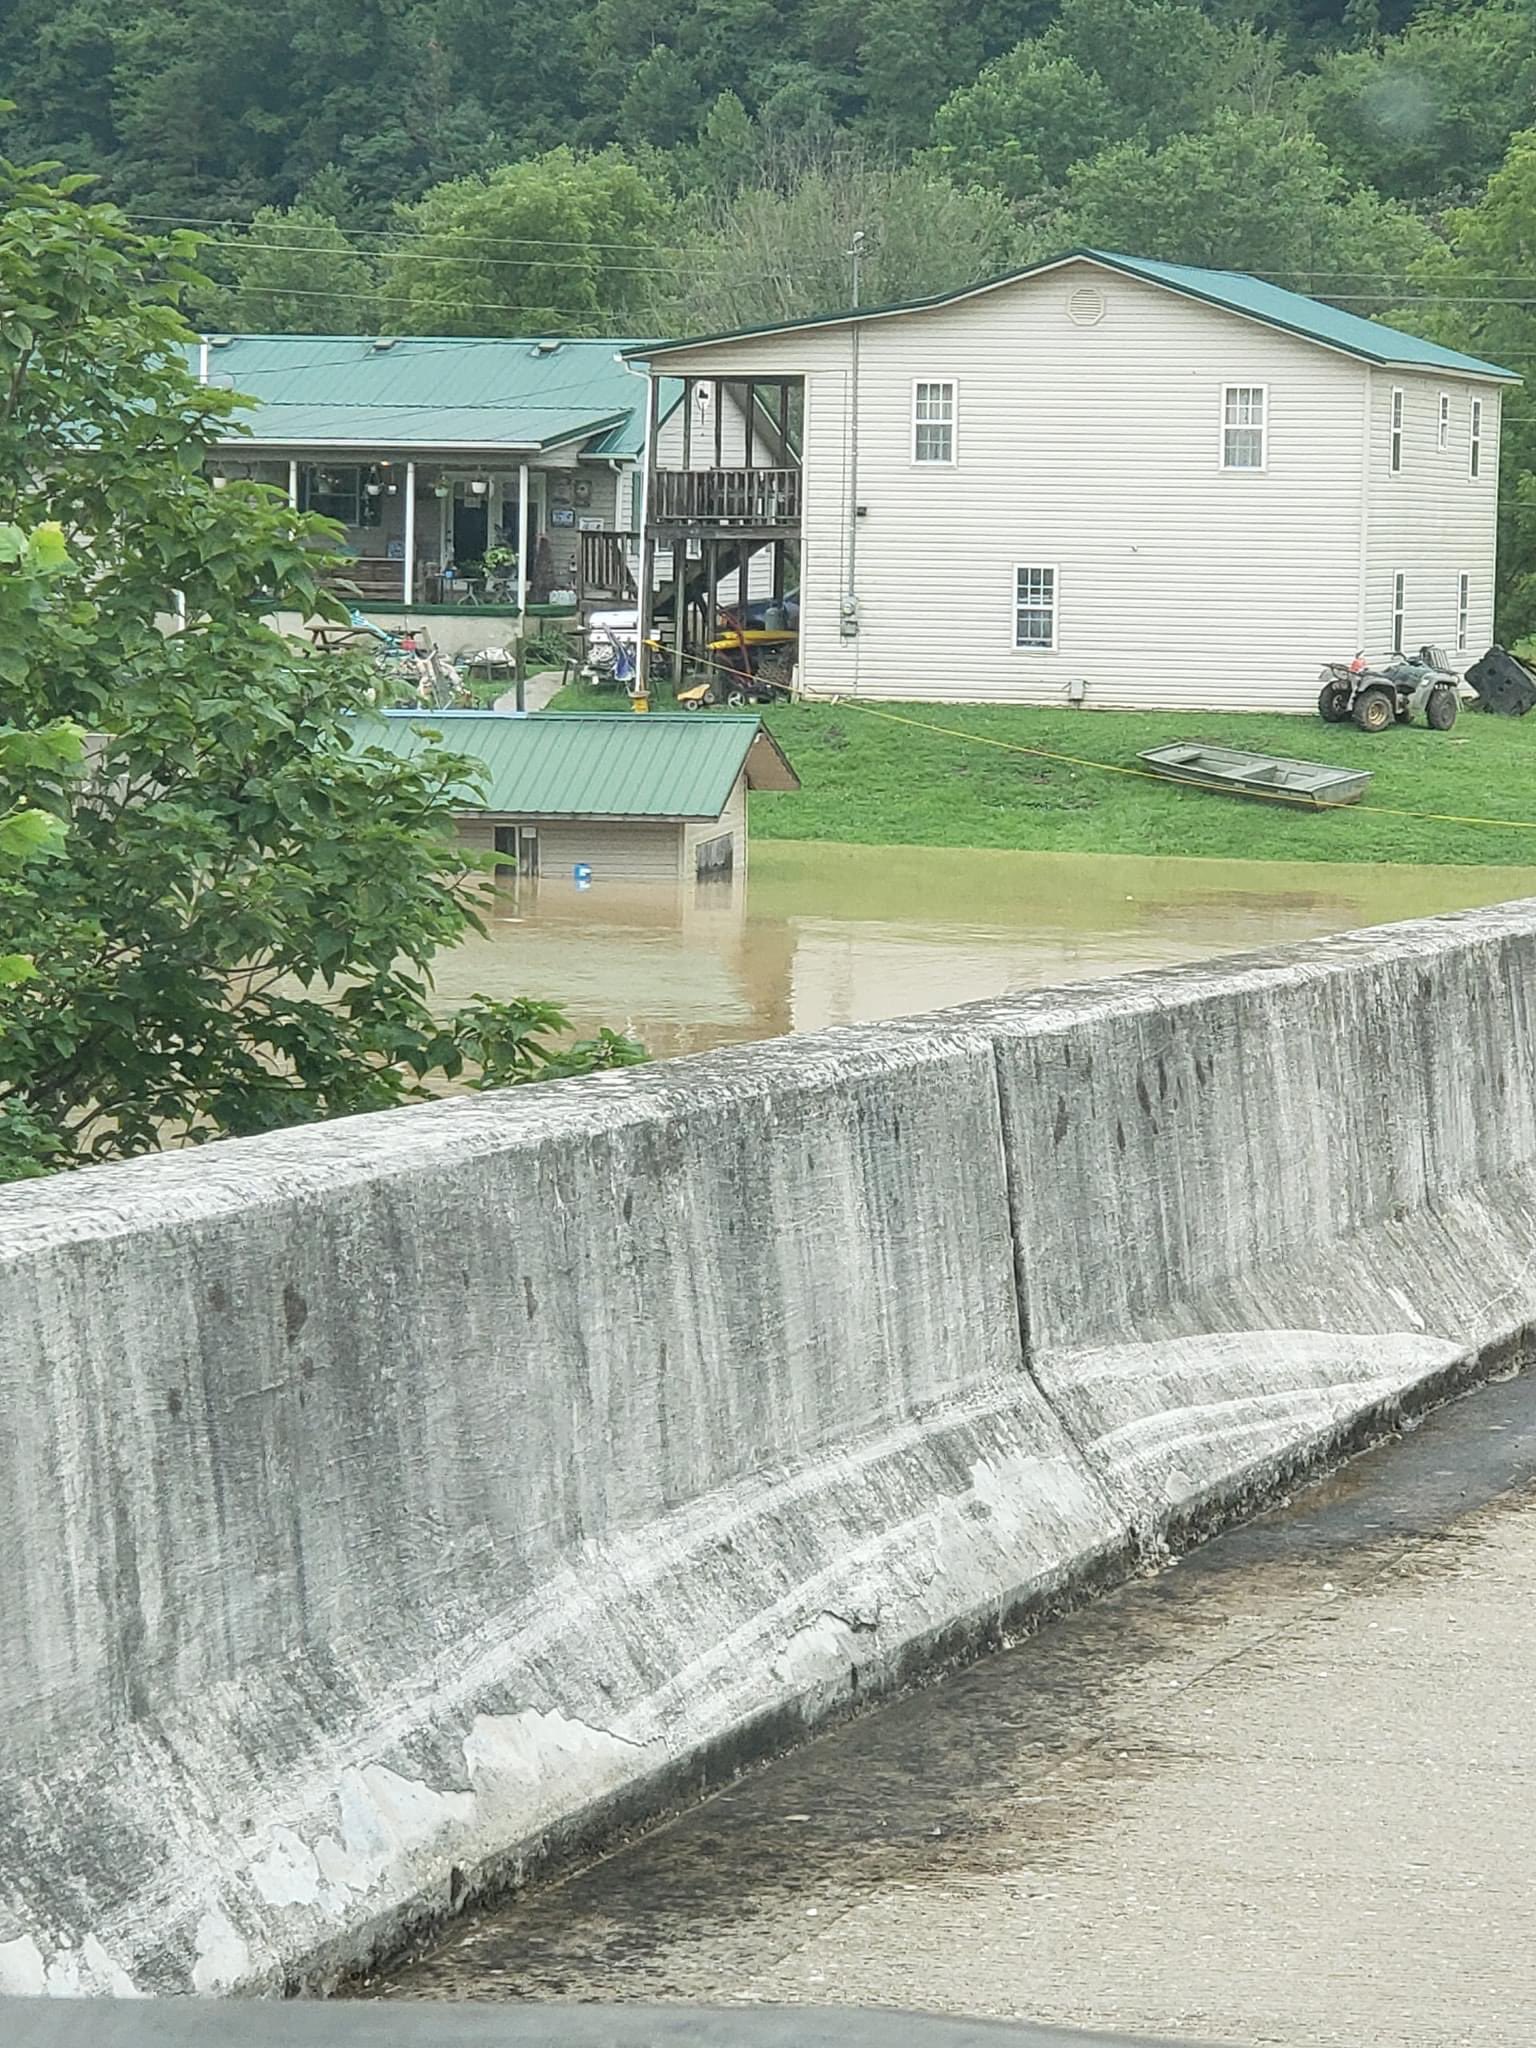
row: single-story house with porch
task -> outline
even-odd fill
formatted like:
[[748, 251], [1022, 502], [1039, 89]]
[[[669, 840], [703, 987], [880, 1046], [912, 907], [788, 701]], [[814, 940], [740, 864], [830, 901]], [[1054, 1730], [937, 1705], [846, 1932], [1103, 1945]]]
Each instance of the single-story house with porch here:
[[[625, 359], [626, 340], [208, 334], [191, 348], [198, 381], [246, 396], [237, 431], [215, 452], [213, 478], [253, 479], [286, 491], [295, 505], [338, 521], [353, 559], [348, 576], [367, 615], [385, 625], [421, 624], [449, 652], [508, 642], [528, 621], [636, 599], [648, 380]], [[656, 432], [671, 462], [695, 436], [697, 407], [684, 425], [681, 383], [665, 380]], [[700, 462], [707, 447], [741, 450], [744, 434], [734, 398], [726, 396], [724, 429], [697, 429]], [[671, 558], [665, 556], [656, 573], [671, 578]]]
[[674, 715], [456, 712], [385, 712], [358, 722], [358, 745], [382, 745], [406, 758], [435, 743], [479, 762], [484, 788], [468, 791], [456, 815], [460, 842], [477, 852], [504, 856], [496, 872], [528, 880], [586, 870], [591, 881], [675, 882], [745, 870], [748, 790], [795, 791], [801, 783], [776, 741], [755, 716], [678, 714]]
[[[1002, 277], [928, 298], [635, 349], [652, 376], [655, 419], [681, 380], [685, 418], [703, 391], [749, 393], [762, 408], [804, 420], [798, 444], [742, 464], [712, 456], [706, 475], [686, 474], [652, 434], [644, 555], [685, 544], [721, 561], [798, 549], [798, 684], [807, 695], [1206, 710], [1311, 709], [1323, 662], [1435, 643], [1463, 670], [1492, 639], [1501, 406], [1514, 372], [1252, 276], [1081, 248]], [[666, 617], [664, 600], [647, 596], [649, 621]]]

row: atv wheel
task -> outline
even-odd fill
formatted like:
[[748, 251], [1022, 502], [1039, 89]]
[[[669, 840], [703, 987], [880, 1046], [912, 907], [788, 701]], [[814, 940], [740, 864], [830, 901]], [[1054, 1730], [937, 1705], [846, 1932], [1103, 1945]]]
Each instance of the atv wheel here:
[[1391, 727], [1395, 720], [1396, 708], [1394, 692], [1380, 686], [1371, 686], [1360, 692], [1355, 701], [1352, 712], [1353, 721], [1362, 732], [1379, 733]]
[[1431, 690], [1425, 708], [1426, 719], [1429, 726], [1436, 731], [1449, 731], [1455, 724], [1459, 708], [1458, 693], [1451, 687], [1440, 686]]
[[1330, 682], [1324, 685], [1318, 696], [1318, 712], [1324, 721], [1331, 724], [1346, 722], [1350, 715], [1350, 691], [1348, 685]]

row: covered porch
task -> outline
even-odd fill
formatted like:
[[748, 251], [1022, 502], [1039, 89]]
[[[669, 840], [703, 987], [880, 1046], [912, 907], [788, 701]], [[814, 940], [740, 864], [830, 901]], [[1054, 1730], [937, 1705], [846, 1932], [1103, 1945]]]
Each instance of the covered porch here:
[[569, 614], [598, 557], [609, 575], [622, 574], [624, 537], [614, 531], [620, 480], [609, 463], [534, 462], [490, 454], [482, 458], [385, 448], [367, 450], [339, 447], [264, 454], [249, 460], [223, 454], [214, 465], [214, 481], [252, 480], [283, 490], [295, 508], [320, 514], [342, 526], [349, 563], [333, 580], [365, 612], [460, 613], [504, 619]]

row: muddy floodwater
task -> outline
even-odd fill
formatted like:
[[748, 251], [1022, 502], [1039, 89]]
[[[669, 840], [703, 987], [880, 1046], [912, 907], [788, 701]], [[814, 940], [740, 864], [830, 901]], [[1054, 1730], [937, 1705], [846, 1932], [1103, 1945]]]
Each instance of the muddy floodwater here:
[[1536, 868], [1414, 867], [1194, 860], [757, 841], [744, 879], [678, 886], [552, 876], [495, 900], [487, 938], [470, 941], [437, 964], [440, 1001], [531, 994], [561, 1001], [580, 1029], [605, 1024], [632, 1032], [662, 1056], [830, 1025], [875, 1020], [1008, 993], [1289, 942], [1340, 930], [1536, 895]]

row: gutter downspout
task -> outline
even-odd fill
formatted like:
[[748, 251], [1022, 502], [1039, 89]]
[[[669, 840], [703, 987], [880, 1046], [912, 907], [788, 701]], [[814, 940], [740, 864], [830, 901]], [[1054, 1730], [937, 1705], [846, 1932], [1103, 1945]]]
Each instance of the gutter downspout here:
[[[846, 582], [840, 618], [840, 635], [846, 640], [856, 638], [859, 630], [859, 606], [857, 580], [857, 533], [859, 513], [859, 430], [861, 323], [855, 316], [850, 326], [850, 375], [848, 447], [848, 494], [846, 550]], [[864, 230], [857, 230], [853, 236], [849, 255], [852, 266], [852, 310], [856, 316], [859, 308], [860, 268], [865, 242]]]

